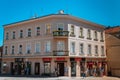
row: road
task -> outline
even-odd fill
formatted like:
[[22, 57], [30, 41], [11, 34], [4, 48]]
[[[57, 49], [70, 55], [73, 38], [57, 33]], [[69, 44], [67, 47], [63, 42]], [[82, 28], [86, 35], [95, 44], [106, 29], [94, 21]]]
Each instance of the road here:
[[84, 78], [80, 77], [48, 77], [44, 78], [38, 77], [0, 77], [0, 80], [120, 80], [120, 78], [114, 77], [88, 77]]

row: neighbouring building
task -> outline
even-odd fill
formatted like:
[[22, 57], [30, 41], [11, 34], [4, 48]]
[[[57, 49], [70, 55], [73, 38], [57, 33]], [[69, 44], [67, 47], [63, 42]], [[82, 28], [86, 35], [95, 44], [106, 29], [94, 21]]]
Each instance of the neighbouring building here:
[[87, 71], [87, 76], [99, 76], [102, 74], [106, 75], [107, 70], [106, 59], [105, 35], [104, 31], [104, 27], [95, 23], [90, 22], [82, 19], [77, 18], [67, 14], [64, 14], [62, 10], [57, 14], [51, 14], [46, 16], [38, 17], [31, 19], [18, 22], [10, 24], [4, 25], [4, 49], [2, 69], [2, 73], [4, 74], [25, 75], [48, 75], [55, 76], [53, 75], [62, 76], [77, 76], [77, 77], [81, 76], [83, 72]]
[[109, 75], [115, 76], [119, 76], [120, 78], [120, 63], [119, 65], [120, 61], [120, 26], [116, 26], [118, 27], [114, 27], [106, 29], [105, 33], [106, 31], [106, 40], [105, 38], [106, 42], [106, 50], [108, 65], [108, 71]]
[[0, 75], [1, 73], [1, 69], [2, 59], [3, 47], [1, 45], [0, 50]]

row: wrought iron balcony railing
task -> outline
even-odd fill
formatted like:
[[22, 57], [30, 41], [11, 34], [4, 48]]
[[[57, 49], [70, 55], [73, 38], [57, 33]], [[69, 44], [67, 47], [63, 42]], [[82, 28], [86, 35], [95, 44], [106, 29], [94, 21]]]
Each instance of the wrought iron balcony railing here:
[[69, 35], [69, 31], [53, 31], [53, 36], [68, 36]]

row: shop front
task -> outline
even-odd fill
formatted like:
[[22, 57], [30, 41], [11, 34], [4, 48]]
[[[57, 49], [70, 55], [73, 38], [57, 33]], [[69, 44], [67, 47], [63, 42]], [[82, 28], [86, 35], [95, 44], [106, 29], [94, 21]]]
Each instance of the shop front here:
[[86, 76], [101, 76], [106, 75], [107, 67], [106, 61], [103, 59], [97, 59], [93, 58], [95, 59], [87, 59], [86, 66], [87, 64], [87, 70], [86, 68], [87, 71]]
[[15, 58], [13, 63], [12, 61], [10, 64], [10, 66], [11, 74], [14, 75], [30, 75], [31, 73], [31, 62], [27, 61], [27, 62], [23, 59], [25, 58]]

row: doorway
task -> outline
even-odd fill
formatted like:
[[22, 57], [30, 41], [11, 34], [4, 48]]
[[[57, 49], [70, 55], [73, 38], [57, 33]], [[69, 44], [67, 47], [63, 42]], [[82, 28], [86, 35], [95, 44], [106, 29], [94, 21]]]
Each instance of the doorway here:
[[58, 75], [59, 76], [64, 76], [64, 63], [57, 63]]
[[35, 75], [39, 75], [40, 73], [40, 63], [35, 63]]

